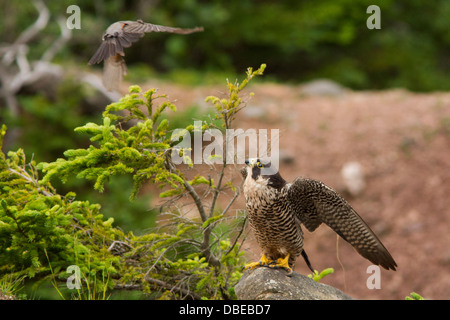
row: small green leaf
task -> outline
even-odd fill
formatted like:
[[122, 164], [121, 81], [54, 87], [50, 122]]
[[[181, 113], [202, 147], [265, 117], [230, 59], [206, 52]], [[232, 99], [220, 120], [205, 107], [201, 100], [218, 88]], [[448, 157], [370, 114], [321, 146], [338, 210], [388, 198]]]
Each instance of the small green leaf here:
[[131, 85], [133, 86], [130, 86], [128, 90], [129, 90], [129, 93], [141, 93], [142, 90], [141, 90], [140, 86], [136, 85]]
[[223, 219], [223, 215], [216, 215], [218, 216], [214, 216], [208, 219], [203, 223], [202, 228], [206, 229], [209, 225], [221, 219], [222, 217]]
[[422, 297], [422, 296], [417, 293], [413, 292], [412, 293], [411, 291], [410, 296], [406, 296], [405, 299], [406, 300], [424, 300], [426, 299]]
[[163, 192], [161, 192], [159, 196], [161, 197], [159, 198], [164, 198], [173, 196], [181, 194], [183, 191], [183, 189], [173, 189]]
[[316, 269], [314, 272], [314, 274], [309, 274], [308, 277], [312, 279], [317, 282], [318, 282], [323, 278], [328, 275], [334, 273], [334, 269], [332, 268], [328, 268], [323, 270], [319, 273]]

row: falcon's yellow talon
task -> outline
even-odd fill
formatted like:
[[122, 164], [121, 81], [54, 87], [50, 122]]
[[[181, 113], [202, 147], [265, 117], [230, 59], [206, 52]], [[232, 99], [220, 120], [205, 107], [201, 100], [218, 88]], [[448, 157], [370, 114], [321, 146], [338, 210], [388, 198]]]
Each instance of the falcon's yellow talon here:
[[264, 254], [261, 258], [259, 262], [256, 262], [248, 264], [244, 267], [244, 270], [252, 270], [259, 267], [280, 268], [282, 268], [288, 271], [288, 275], [291, 275], [293, 272], [292, 268], [289, 265], [289, 260], [290, 254], [289, 254], [284, 258], [280, 258], [275, 261], [276, 260], [269, 260]]
[[266, 266], [272, 262], [274, 261], [268, 259], [265, 254], [261, 257], [261, 258], [259, 262], [255, 262], [245, 265], [244, 270], [251, 270], [257, 268], [257, 267]]
[[284, 258], [281, 258], [277, 259], [277, 263], [275, 263], [281, 267], [286, 268], [287, 268], [291, 269], [288, 262], [289, 262], [290, 254], [286, 254], [288, 255]]
[[287, 270], [288, 271], [288, 275], [292, 274], [293, 272], [292, 268], [289, 265], [289, 260], [290, 254], [289, 254], [284, 258], [278, 258], [276, 261], [274, 265], [269, 266], [269, 267], [276, 268], [282, 268]]

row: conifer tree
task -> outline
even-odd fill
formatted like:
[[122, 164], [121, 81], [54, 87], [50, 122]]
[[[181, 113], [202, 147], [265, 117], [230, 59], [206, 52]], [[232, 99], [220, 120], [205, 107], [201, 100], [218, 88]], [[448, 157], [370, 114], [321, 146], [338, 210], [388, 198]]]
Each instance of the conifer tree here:
[[[74, 265], [80, 268], [83, 288], [94, 286], [96, 292], [129, 289], [140, 290], [152, 298], [167, 299], [181, 298], [231, 299], [235, 297], [233, 287], [241, 276], [244, 263], [240, 244], [245, 221], [242, 215], [231, 215], [229, 210], [240, 193], [240, 188], [231, 182], [228, 173], [237, 170], [223, 159], [222, 166], [212, 166], [208, 176], [200, 175], [191, 176], [192, 163], [186, 150], [174, 148], [166, 112], [176, 112], [176, 106], [154, 89], [142, 93], [140, 86], [131, 86], [129, 94], [105, 108], [101, 123], [89, 123], [74, 130], [79, 133], [89, 135], [92, 143], [87, 148], [67, 150], [62, 158], [50, 163], [39, 163], [26, 159], [23, 149], [0, 155], [0, 277], [5, 278], [10, 276], [50, 280], [63, 286], [70, 275], [66, 268]], [[112, 220], [104, 217], [99, 205], [79, 200], [73, 192], [61, 196], [51, 184], [54, 179], [65, 181], [72, 177], [92, 181], [94, 189], [101, 192], [112, 176], [127, 175], [133, 177], [133, 189], [129, 191], [131, 201], [137, 197], [142, 186], [149, 183], [160, 187], [160, 197], [166, 200], [161, 210], [166, 222], [150, 232], [139, 236], [132, 233], [124, 233]], [[205, 99], [215, 107], [215, 118], [202, 122], [201, 130], [231, 128], [235, 115], [246, 105], [241, 93], [252, 78], [263, 73], [265, 64], [255, 71], [249, 68], [245, 79], [240, 83], [227, 82], [228, 95], [224, 99], [212, 96]], [[194, 217], [185, 216], [181, 202], [189, 198], [197, 210]], [[175, 165], [170, 158], [174, 150], [185, 158], [187, 165]], [[224, 209], [217, 205], [219, 196], [229, 200]], [[192, 124], [183, 129], [189, 133], [197, 129]], [[1, 127], [1, 138], [5, 136], [6, 126]]]

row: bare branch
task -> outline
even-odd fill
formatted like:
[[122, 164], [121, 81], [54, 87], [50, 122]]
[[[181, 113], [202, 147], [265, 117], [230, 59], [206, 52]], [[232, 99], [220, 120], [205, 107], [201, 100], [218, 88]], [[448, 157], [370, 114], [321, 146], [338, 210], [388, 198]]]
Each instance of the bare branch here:
[[160, 287], [172, 291], [170, 292], [175, 292], [181, 294], [181, 295], [191, 297], [192, 299], [199, 300], [201, 299], [201, 296], [188, 290], [175, 286], [173, 286], [170, 284], [161, 280], [156, 279], [146, 276], [144, 280], [152, 284], [154, 284]]
[[[187, 190], [188, 194], [192, 197], [201, 217], [202, 221], [204, 222], [208, 219], [202, 203], [202, 201], [193, 187], [184, 179], [183, 180], [185, 189]], [[176, 172], [176, 170], [170, 162], [169, 160], [166, 162], [169, 167], [170, 171], [175, 172]]]
[[117, 283], [114, 288], [116, 289], [123, 290], [142, 290], [142, 285], [140, 284], [123, 284]]
[[231, 206], [240, 194], [240, 189], [236, 190], [235, 194], [231, 200], [229, 202], [224, 210], [223, 209], [222, 215], [225, 215]]
[[50, 16], [49, 11], [44, 2], [40, 0], [33, 1], [33, 3], [39, 13], [39, 15], [35, 23], [28, 27], [6, 51], [2, 60], [2, 62], [5, 66], [9, 66], [14, 60], [17, 52], [22, 45], [27, 43], [37, 35], [41, 30], [45, 28], [49, 20]]
[[244, 220], [244, 221], [240, 230], [235, 239], [233, 243], [230, 247], [229, 250], [224, 254], [227, 255], [233, 250], [242, 234], [244, 232], [248, 218], [246, 216]]
[[36, 186], [37, 191], [41, 193], [46, 196], [52, 196], [54, 195], [50, 193], [44, 189], [40, 187], [38, 182], [37, 180], [33, 180], [25, 170], [22, 171], [24, 171], [23, 173], [18, 171], [11, 168], [7, 168], [10, 172], [20, 176], [28, 182], [31, 183]]
[[71, 31], [66, 25], [65, 21], [63, 17], [58, 17], [57, 21], [59, 25], [61, 30], [61, 34], [59, 38], [48, 48], [42, 56], [41, 61], [45, 61], [47, 62], [51, 61], [58, 52], [62, 50], [63, 46], [70, 40], [71, 36], [72, 36]]
[[[216, 202], [219, 195], [221, 191], [221, 189], [223, 178], [225, 173], [225, 169], [227, 165], [226, 161], [226, 157], [224, 157], [222, 168], [219, 176], [219, 180], [218, 183], [215, 188], [213, 197], [209, 214], [209, 217], [212, 217], [214, 212]], [[224, 150], [226, 150], [227, 145], [225, 142], [225, 146]]]
[[[69, 29], [65, 27], [62, 17], [58, 20], [61, 30], [61, 35], [43, 55], [41, 59], [30, 64], [27, 54], [29, 50], [27, 44], [40, 32], [46, 27], [50, 17], [50, 13], [44, 2], [40, 0], [33, 1], [33, 3], [39, 13], [37, 20], [23, 32], [20, 35], [13, 44], [5, 46], [0, 49], [0, 55], [3, 55], [0, 67], [0, 80], [2, 84], [1, 88], [0, 95], [4, 97], [8, 108], [13, 116], [19, 116], [19, 106], [15, 96], [20, 89], [25, 85], [37, 82], [45, 76], [52, 75], [60, 78], [63, 72], [62, 68], [49, 62], [62, 48], [65, 43], [70, 39], [71, 33]], [[15, 60], [19, 72], [10, 66]]]
[[[206, 258], [208, 262], [214, 266], [218, 267], [221, 265], [220, 260], [215, 257], [212, 252], [209, 244], [211, 232], [213, 226], [209, 225], [203, 233], [203, 240], [201, 246], [202, 253]], [[204, 223], [208, 219], [201, 199], [193, 187], [183, 178], [184, 186], [188, 193], [194, 201], [195, 204], [198, 210], [202, 220]], [[175, 172], [176, 171], [172, 164], [171, 164], [169, 160], [166, 162], [171, 172]]]
[[114, 101], [118, 101], [121, 97], [121, 95], [117, 92], [113, 92], [107, 91], [102, 83], [102, 82], [101, 78], [93, 74], [89, 73], [84, 73], [81, 77], [81, 81], [87, 83], [99, 91], [107, 98], [112, 102]]

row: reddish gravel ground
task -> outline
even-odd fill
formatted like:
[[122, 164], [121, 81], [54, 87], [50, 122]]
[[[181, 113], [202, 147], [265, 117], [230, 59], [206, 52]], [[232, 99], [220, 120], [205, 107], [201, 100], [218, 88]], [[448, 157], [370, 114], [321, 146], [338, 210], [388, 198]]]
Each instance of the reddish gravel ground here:
[[[335, 273], [326, 277], [321, 282], [334, 286], [357, 299], [403, 299], [413, 291], [429, 299], [450, 299], [450, 291], [450, 93], [417, 94], [402, 90], [355, 92], [343, 89], [331, 94], [309, 94], [302, 91], [302, 86], [271, 84], [254, 84], [248, 90], [255, 93], [235, 123], [235, 128], [280, 129], [280, 151], [282, 155], [280, 173], [288, 181], [301, 176], [320, 180], [341, 193], [371, 227], [391, 253], [398, 265], [397, 271], [380, 270], [381, 289], [369, 289], [366, 283], [371, 274], [366, 272], [371, 263], [360, 256], [342, 238], [337, 242], [337, 235], [324, 225], [313, 233], [305, 232], [305, 248], [314, 267], [319, 270], [329, 267], [334, 268]], [[192, 88], [166, 84], [150, 84], [142, 87], [159, 87], [161, 93], [167, 93], [171, 101], [175, 100], [179, 109], [196, 104], [206, 108], [204, 98], [209, 95], [221, 96], [224, 86], [216, 86]], [[358, 162], [362, 169], [365, 187], [358, 195], [351, 195], [342, 177], [341, 170], [347, 162]], [[249, 238], [245, 243], [245, 249], [250, 260], [259, 260], [260, 254], [249, 230]], [[296, 271], [303, 274], [311, 273], [300, 257], [297, 262]], [[233, 209], [245, 208], [242, 194]]]

